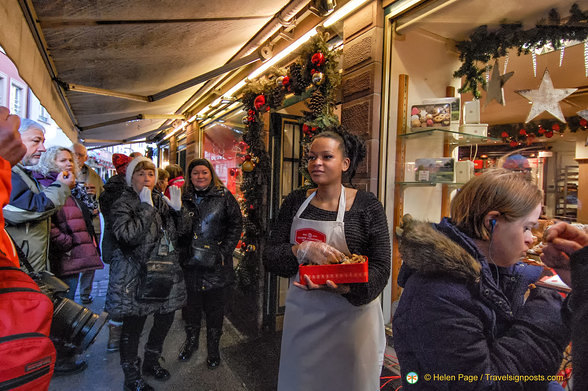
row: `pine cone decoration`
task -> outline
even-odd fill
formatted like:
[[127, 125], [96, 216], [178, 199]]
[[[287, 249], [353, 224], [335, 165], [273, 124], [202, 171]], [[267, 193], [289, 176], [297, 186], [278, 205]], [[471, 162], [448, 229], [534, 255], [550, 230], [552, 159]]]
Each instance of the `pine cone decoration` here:
[[321, 92], [319, 89], [315, 90], [311, 96], [308, 106], [315, 118], [322, 114], [322, 112], [326, 104], [326, 99], [325, 97]]
[[269, 100], [270, 100], [269, 104], [271, 108], [276, 108], [281, 106], [285, 95], [285, 93], [284, 89], [280, 87], [274, 88], [269, 95]]
[[306, 88], [310, 84], [303, 78], [302, 71], [302, 67], [299, 63], [295, 63], [290, 66], [290, 83], [292, 90], [295, 94], [301, 94]]

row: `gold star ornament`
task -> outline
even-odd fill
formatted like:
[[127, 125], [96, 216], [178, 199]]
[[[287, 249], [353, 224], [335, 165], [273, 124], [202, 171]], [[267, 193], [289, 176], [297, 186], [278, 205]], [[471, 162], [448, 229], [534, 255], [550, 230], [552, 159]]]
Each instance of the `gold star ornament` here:
[[485, 106], [487, 106], [494, 100], [495, 100], [502, 105], [505, 106], [504, 92], [503, 87], [506, 82], [513, 76], [514, 72], [510, 72], [502, 75], [500, 75], [499, 70], [499, 65], [498, 60], [496, 60], [492, 71], [492, 75], [490, 81], [488, 82], [487, 89], [486, 101]]
[[558, 119], [561, 123], [566, 123], [565, 118], [561, 110], [559, 102], [575, 92], [577, 88], [554, 89], [550, 74], [546, 68], [539, 89], [535, 90], [517, 90], [515, 92], [529, 100], [532, 104], [530, 112], [525, 122], [529, 122], [540, 114], [546, 111]]

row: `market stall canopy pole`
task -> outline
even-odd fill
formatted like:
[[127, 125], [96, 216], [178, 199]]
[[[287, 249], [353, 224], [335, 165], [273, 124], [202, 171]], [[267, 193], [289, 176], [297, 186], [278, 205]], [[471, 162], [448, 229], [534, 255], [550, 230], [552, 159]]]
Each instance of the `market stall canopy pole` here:
[[154, 114], [139, 114], [134, 116], [122, 118], [104, 122], [86, 126], [78, 126], [79, 131], [83, 131], [97, 128], [111, 125], [138, 120], [149, 119], [178, 119], [183, 120], [187, 118], [183, 115], [173, 114], [160, 114], [162, 115]]
[[113, 97], [144, 102], [153, 102], [162, 99], [179, 92], [204, 82], [208, 80], [262, 59], [267, 60], [271, 55], [271, 51], [267, 48], [262, 49], [247, 56], [228, 63], [220, 67], [210, 71], [184, 82], [152, 95], [146, 96], [99, 88], [70, 83], [65, 82], [61, 80], [57, 80], [60, 85], [66, 90]]

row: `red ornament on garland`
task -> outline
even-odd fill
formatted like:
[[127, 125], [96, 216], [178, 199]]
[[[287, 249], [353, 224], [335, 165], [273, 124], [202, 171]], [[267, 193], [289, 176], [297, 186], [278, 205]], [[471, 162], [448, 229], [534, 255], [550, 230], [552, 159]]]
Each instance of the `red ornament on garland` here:
[[248, 115], [251, 116], [253, 116], [255, 113], [255, 111], [251, 109], [248, 110]]
[[541, 135], [543, 135], [545, 133], [545, 129], [543, 127], [539, 126], [538, 130], [538, 134]]
[[554, 135], [553, 131], [550, 130], [550, 131], [545, 132], [545, 137], [549, 138], [553, 137], [553, 133]]
[[520, 129], [519, 134], [522, 136], [527, 136], [527, 133], [525, 129]]
[[588, 120], [587, 120], [583, 118], [581, 120], [580, 118], [579, 125], [582, 126], [584, 128], [586, 128], [588, 125]]
[[516, 148], [514, 147], [518, 146], [518, 142], [515, 140], [511, 140], [510, 143], [509, 143], [512, 148]]
[[319, 52], [317, 52], [311, 57], [311, 61], [313, 65], [318, 66], [322, 66], [325, 62], [325, 57], [323, 53]]
[[290, 78], [288, 76], [284, 76], [283, 81], [282, 79], [282, 84], [283, 86], [287, 86], [290, 82]]
[[554, 123], [551, 128], [552, 128], [553, 131], [560, 131], [560, 125], [556, 123]]
[[312, 70], [311, 68], [310, 74], [313, 75], [317, 72], [317, 70], [313, 68]]
[[504, 139], [508, 138], [509, 134], [505, 131], [504, 131], [501, 133], [501, 137]]
[[254, 107], [258, 110], [267, 103], [264, 95], [259, 95], [255, 98], [254, 103]]

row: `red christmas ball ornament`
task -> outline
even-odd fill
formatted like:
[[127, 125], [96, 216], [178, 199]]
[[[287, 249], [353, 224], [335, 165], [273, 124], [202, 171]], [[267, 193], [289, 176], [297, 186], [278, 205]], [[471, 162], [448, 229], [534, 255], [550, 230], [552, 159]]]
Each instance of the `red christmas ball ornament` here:
[[509, 144], [512, 148], [516, 148], [514, 147], [518, 146], [518, 142], [515, 140], [511, 140]]
[[549, 138], [553, 137], [553, 133], [554, 135], [553, 131], [550, 130], [550, 131], [545, 132], [545, 137]]
[[255, 115], [255, 111], [251, 109], [248, 110], [248, 115], [251, 116]]
[[307, 132], [311, 129], [310, 128], [307, 124], [303, 124], [302, 130], [306, 133]]
[[313, 127], [311, 128], [312, 132], [316, 132], [318, 128], [317, 127]]
[[551, 128], [552, 128], [553, 131], [560, 131], [560, 125], [556, 123], [554, 123]]
[[311, 61], [313, 65], [318, 66], [322, 66], [325, 62], [325, 57], [323, 53], [319, 52], [317, 52], [311, 57]]
[[581, 120], [580, 118], [579, 125], [583, 127], [584, 127], [584, 128], [588, 126], [588, 120], [587, 120], [583, 118]]
[[255, 122], [255, 118], [253, 116], [249, 116], [248, 118], [247, 116], [247, 121], [251, 123], [251, 122]]
[[259, 95], [255, 98], [254, 103], [254, 105], [257, 110], [258, 110], [267, 103], [264, 95]]
[[290, 78], [288, 76], [284, 76], [283, 81], [282, 79], [282, 84], [283, 86], [287, 86], [290, 82]]
[[508, 138], [509, 134], [505, 131], [504, 130], [501, 134], [501, 138], [505, 138], [504, 139]]
[[520, 129], [519, 134], [522, 136], [526, 136], [527, 134], [527, 133], [525, 129]]
[[545, 133], [545, 129], [543, 127], [539, 126], [538, 130], [538, 134], [541, 135], [543, 135]]

